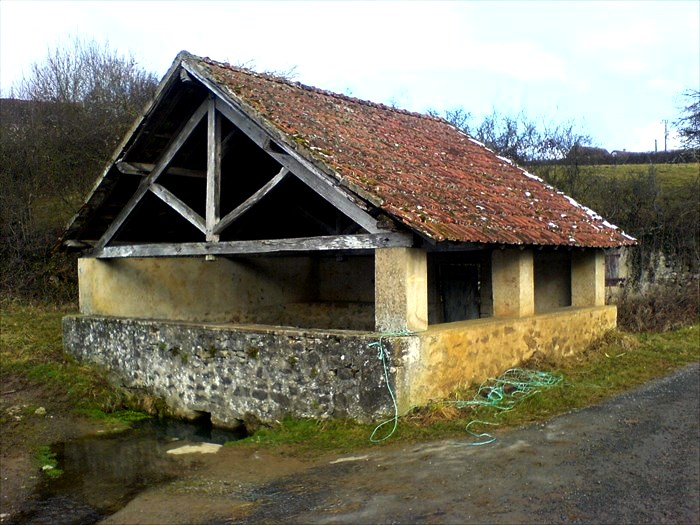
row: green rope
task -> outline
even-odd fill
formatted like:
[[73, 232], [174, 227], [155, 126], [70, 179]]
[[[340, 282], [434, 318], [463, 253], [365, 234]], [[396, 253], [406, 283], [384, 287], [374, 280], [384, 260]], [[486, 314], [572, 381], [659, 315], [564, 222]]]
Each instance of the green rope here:
[[[545, 372], [529, 370], [518, 368], [511, 368], [497, 378], [490, 378], [482, 383], [472, 400], [442, 401], [446, 404], [450, 404], [462, 409], [470, 406], [477, 407], [483, 406], [498, 409], [499, 413], [511, 410], [521, 401], [541, 391], [541, 389], [553, 387], [562, 382], [563, 377]], [[413, 335], [409, 330], [391, 333], [383, 333], [378, 340], [368, 344], [369, 348], [377, 348], [377, 358], [382, 361], [385, 382], [393, 405], [394, 413], [393, 417], [377, 425], [371, 434], [369, 440], [375, 444], [389, 439], [397, 430], [399, 415], [397, 401], [389, 379], [389, 362], [390, 357], [384, 343], [385, 337]], [[477, 420], [471, 420], [464, 429], [478, 441], [467, 444], [475, 446], [484, 445], [494, 442], [497, 438], [486, 432], [476, 433], [470, 429], [475, 425], [492, 425], [497, 427], [498, 423]], [[392, 424], [391, 430], [381, 438], [376, 437], [379, 430], [388, 424]]]
[[[398, 423], [398, 407], [395, 396], [391, 387], [388, 373], [387, 352], [383, 344], [383, 336], [381, 336], [377, 342], [373, 342], [368, 345], [370, 348], [374, 347], [378, 347], [378, 358], [382, 361], [386, 385], [393, 404], [394, 412], [394, 417], [379, 424], [374, 430], [370, 436], [369, 440], [374, 443], [382, 442], [392, 436], [396, 431]], [[393, 427], [390, 432], [383, 437], [378, 439], [375, 438], [376, 433], [383, 427], [393, 421]]]
[[[558, 385], [564, 378], [545, 372], [528, 370], [517, 368], [511, 368], [497, 378], [491, 378], [482, 383], [473, 399], [446, 402], [460, 408], [465, 408], [469, 406], [483, 406], [492, 407], [502, 412], [510, 411], [521, 401], [539, 392], [544, 388], [548, 388]], [[470, 430], [471, 426], [476, 424], [499, 425], [494, 423], [477, 420], [471, 420], [465, 428], [468, 433], [480, 440], [469, 444], [477, 446], [487, 444], [495, 441], [495, 437], [487, 433], [476, 434]]]
[[[414, 332], [406, 330], [395, 332], [390, 332], [384, 333], [380, 336], [378, 341], [369, 343], [368, 347], [373, 348], [377, 348], [378, 352], [377, 356], [382, 362], [386, 386], [393, 404], [394, 413], [393, 417], [384, 421], [375, 427], [369, 438], [370, 442], [377, 443], [384, 441], [392, 436], [395, 432], [397, 428], [399, 415], [398, 410], [398, 406], [395, 395], [392, 389], [389, 377], [388, 352], [384, 346], [384, 338], [392, 336], [405, 336], [412, 335]], [[393, 427], [384, 437], [377, 439], [375, 437], [379, 429], [393, 422]]]

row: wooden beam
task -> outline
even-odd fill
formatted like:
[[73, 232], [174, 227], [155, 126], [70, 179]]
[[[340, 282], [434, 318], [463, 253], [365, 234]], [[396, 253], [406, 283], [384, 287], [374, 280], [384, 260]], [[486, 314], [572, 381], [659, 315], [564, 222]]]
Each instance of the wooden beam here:
[[171, 142], [159, 159], [151, 173], [141, 181], [136, 191], [110, 225], [96, 244], [96, 248], [101, 249], [111, 240], [143, 197], [148, 190], [150, 185], [164, 172], [175, 155], [179, 150], [207, 112], [208, 110], [208, 100], [205, 100], [194, 112], [190, 118]]
[[206, 225], [204, 219], [181, 200], [167, 189], [157, 183], [153, 183], [149, 188], [153, 193], [180, 214], [180, 215], [197, 228], [204, 233], [206, 233]]
[[217, 114], [215, 97], [212, 93], [209, 98], [208, 103], [208, 108], [207, 155], [207, 174], [206, 197], [206, 240], [210, 242], [219, 240], [218, 233], [214, 231], [220, 219], [221, 164], [221, 152], [222, 148], [221, 139], [221, 121]]
[[413, 239], [411, 234], [393, 232], [382, 234], [365, 234], [349, 236], [330, 236], [284, 239], [248, 241], [211, 242], [169, 244], [143, 244], [116, 246], [110, 246], [95, 250], [90, 256], [97, 258], [152, 257], [177, 256], [240, 255], [326, 251], [352, 251], [391, 247], [409, 247], [413, 245]]
[[[303, 182], [322, 197], [363, 228], [370, 233], [378, 233], [382, 231], [376, 227], [376, 220], [355, 203], [349, 193], [338, 186], [337, 182], [319, 170], [312, 164], [292, 149], [285, 149], [286, 153], [281, 153], [270, 147], [270, 140], [273, 140], [269, 133], [260, 126], [241, 110], [232, 104], [217, 97], [217, 109], [230, 121], [283, 166], [288, 169]], [[219, 92], [214, 85], [213, 91]]]
[[363, 210], [352, 201], [345, 190], [338, 187], [337, 183], [333, 182], [330, 178], [316, 170], [312, 170], [308, 162], [300, 156], [289, 154], [282, 154], [268, 150], [268, 154], [291, 171], [301, 181], [369, 233], [377, 233], [381, 231], [376, 225], [376, 219]]
[[[116, 163], [117, 168], [121, 173], [129, 175], [148, 176], [153, 170], [156, 164], [149, 163], [129, 162], [121, 161]], [[172, 175], [196, 178], [206, 178], [206, 171], [175, 167], [168, 167], [165, 171], [165, 175]]]
[[284, 166], [274, 177], [241, 204], [229, 213], [216, 224], [213, 230], [213, 233], [218, 234], [222, 233], [227, 227], [246, 212], [258, 202], [274, 188], [289, 172]]

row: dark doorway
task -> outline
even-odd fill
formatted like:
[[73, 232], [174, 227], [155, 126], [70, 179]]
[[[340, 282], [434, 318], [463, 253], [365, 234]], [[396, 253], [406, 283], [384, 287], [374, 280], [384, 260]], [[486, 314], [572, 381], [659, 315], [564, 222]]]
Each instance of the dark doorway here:
[[443, 322], [451, 322], [472, 319], [478, 319], [480, 315], [480, 266], [476, 264], [462, 264], [444, 263], [439, 265], [439, 277], [440, 297], [443, 313]]

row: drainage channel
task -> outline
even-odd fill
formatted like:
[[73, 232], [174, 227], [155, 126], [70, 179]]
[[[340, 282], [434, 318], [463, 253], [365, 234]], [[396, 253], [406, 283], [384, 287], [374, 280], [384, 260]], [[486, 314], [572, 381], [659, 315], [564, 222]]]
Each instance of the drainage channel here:
[[55, 478], [42, 473], [42, 479], [22, 510], [6, 523], [16, 523], [42, 525], [81, 525], [94, 523], [118, 511], [140, 492], [157, 484], [175, 479], [182, 474], [182, 466], [174, 456], [166, 453], [176, 444], [211, 443], [220, 444], [245, 437], [245, 429], [238, 432], [216, 428], [207, 420], [191, 423], [175, 420], [148, 419], [135, 424], [132, 430], [116, 434], [82, 438], [54, 444], [50, 449], [56, 456], [58, 469], [63, 473]]

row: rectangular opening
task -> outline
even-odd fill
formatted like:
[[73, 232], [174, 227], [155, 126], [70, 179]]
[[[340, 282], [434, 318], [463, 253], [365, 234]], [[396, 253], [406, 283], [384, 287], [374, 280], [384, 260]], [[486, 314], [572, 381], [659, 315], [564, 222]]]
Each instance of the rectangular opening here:
[[572, 302], [571, 287], [571, 255], [569, 251], [553, 250], [543, 250], [535, 252], [533, 256], [535, 312], [540, 313], [551, 311], [563, 307], [571, 306]]
[[428, 263], [429, 284], [428, 289], [428, 305], [429, 325], [476, 319], [492, 316], [492, 307], [490, 277], [490, 261], [489, 254], [485, 252], [471, 252], [469, 253], [437, 253], [429, 254]]

